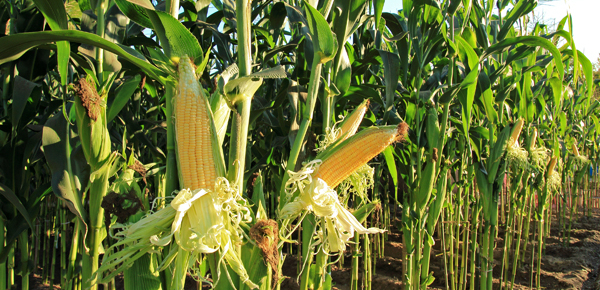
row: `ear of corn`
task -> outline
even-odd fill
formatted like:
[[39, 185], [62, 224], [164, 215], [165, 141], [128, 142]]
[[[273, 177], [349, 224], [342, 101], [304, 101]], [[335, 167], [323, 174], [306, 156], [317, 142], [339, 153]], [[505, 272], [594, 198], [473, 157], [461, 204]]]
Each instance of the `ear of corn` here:
[[94, 171], [100, 168], [109, 157], [111, 150], [111, 143], [109, 134], [106, 123], [106, 101], [104, 97], [97, 92], [95, 83], [92, 78], [88, 77], [79, 79], [75, 87], [77, 96], [75, 99], [75, 106], [77, 126], [82, 148], [87, 161]]
[[195, 71], [189, 58], [184, 55], [181, 60], [178, 67], [179, 75], [178, 93], [175, 99], [175, 126], [177, 145], [177, 155], [180, 183], [183, 188], [212, 190], [217, 176], [224, 176], [224, 160], [215, 129], [212, 115], [208, 102], [196, 77]]
[[219, 264], [214, 270], [215, 284], [220, 278], [221, 263], [225, 262], [237, 273], [245, 285], [253, 289], [259, 287], [251, 281], [241, 261], [241, 254], [237, 246], [242, 243], [243, 233], [239, 223], [249, 223], [251, 219], [247, 205], [237, 189], [231, 187], [225, 177], [224, 162], [208, 101], [204, 95], [198, 82], [190, 59], [185, 56], [180, 59], [178, 93], [175, 99], [175, 122], [177, 145], [177, 153], [180, 181], [183, 189], [177, 193], [170, 205], [141, 219], [118, 234], [125, 237], [112, 248], [121, 245], [127, 245], [123, 251], [106, 255], [101, 273], [110, 269], [116, 264], [123, 263], [117, 270], [108, 276], [111, 277], [151, 250], [153, 246], [167, 246], [174, 237], [176, 243], [159, 268], [165, 269], [175, 260], [171, 288], [182, 289], [188, 269], [195, 267], [199, 254], [215, 254]]
[[356, 133], [368, 109], [369, 103], [370, 103], [369, 99], [365, 99], [352, 113], [347, 116], [341, 124], [340, 127], [341, 130], [339, 140], [340, 142], [348, 138]]
[[290, 172], [290, 178], [286, 186], [286, 191], [291, 193], [297, 190], [299, 194], [294, 200], [283, 206], [279, 216], [283, 219], [292, 218], [305, 210], [312, 211], [317, 217], [321, 217], [319, 223], [320, 231], [316, 234], [326, 252], [333, 252], [344, 251], [349, 239], [353, 237], [355, 232], [362, 234], [371, 234], [384, 232], [377, 228], [365, 228], [340, 202], [337, 193], [332, 189], [374, 157], [383, 151], [387, 146], [404, 138], [409, 128], [405, 122], [397, 126], [371, 127], [349, 138], [330, 150], [326, 150], [317, 156], [317, 160], [308, 163], [298, 172]]
[[552, 158], [549, 163], [547, 169], [546, 175], [547, 179], [550, 175], [552, 175], [554, 171], [555, 166], [556, 168], [557, 160], [558, 160], [557, 157], [552, 157]]
[[388, 146], [405, 138], [408, 128], [405, 122], [397, 126], [392, 126], [374, 127], [368, 128], [349, 138], [331, 150], [328, 150], [317, 156], [317, 159], [321, 159], [322, 163], [316, 170], [313, 175], [314, 179], [319, 178], [325, 181], [330, 187], [334, 188], [342, 181], [363, 165], [379, 154]]
[[519, 119], [515, 124], [512, 130], [511, 137], [509, 142], [509, 146], [518, 146], [518, 139], [522, 130], [524, 123], [524, 119]]
[[347, 116], [342, 122], [339, 128], [332, 127], [327, 129], [327, 131], [325, 134], [324, 139], [319, 142], [319, 148], [316, 149], [319, 154], [325, 154], [326, 151], [331, 151], [335, 147], [341, 143], [348, 138], [354, 135], [358, 129], [367, 110], [368, 109], [369, 101], [370, 100], [366, 99]]
[[573, 153], [576, 157], [580, 156], [580, 155], [579, 151], [577, 147], [576, 140], [572, 145], [572, 149]]
[[534, 149], [537, 141], [538, 133], [537, 128], [534, 128], [533, 131], [533, 135], [532, 133], [529, 149], [530, 151]]

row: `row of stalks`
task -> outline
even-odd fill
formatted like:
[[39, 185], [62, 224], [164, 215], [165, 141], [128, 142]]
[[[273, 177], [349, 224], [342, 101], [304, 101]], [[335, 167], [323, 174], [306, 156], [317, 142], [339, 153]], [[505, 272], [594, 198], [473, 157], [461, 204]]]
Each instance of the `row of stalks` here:
[[[0, 110], [0, 289], [35, 288], [38, 283], [55, 283], [66, 289], [122, 289], [176, 290], [209, 286], [215, 289], [283, 289], [296, 281], [300, 289], [333, 289], [336, 283], [348, 283], [351, 289], [371, 289], [390, 240], [402, 241], [401, 266], [395, 275], [404, 289], [514, 289], [518, 274], [529, 268], [531, 287], [543, 288], [542, 264], [546, 238], [557, 229], [564, 248], [571, 245], [573, 223], [598, 209], [598, 134], [600, 103], [594, 93], [593, 64], [576, 48], [570, 14], [553, 27], [531, 22], [538, 0], [404, 0], [396, 13], [383, 12], [384, 0], [187, 1], [109, 0], [82, 1], [40, 0], [0, 1], [0, 66], [2, 106]], [[332, 271], [350, 268], [350, 281], [333, 281]], [[283, 271], [296, 262], [296, 273]]]

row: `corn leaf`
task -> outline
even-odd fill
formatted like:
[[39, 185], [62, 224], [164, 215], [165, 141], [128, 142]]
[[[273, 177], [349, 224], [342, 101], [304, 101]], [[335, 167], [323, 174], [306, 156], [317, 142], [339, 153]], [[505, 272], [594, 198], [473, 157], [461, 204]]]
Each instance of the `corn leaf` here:
[[2, 64], [17, 59], [30, 49], [40, 45], [62, 40], [90, 44], [114, 53], [137, 66], [149, 76], [164, 84], [166, 74], [145, 60], [142, 55], [131, 48], [110, 42], [94, 34], [72, 30], [66, 31], [50, 31], [21, 33], [8, 36], [2, 38], [3, 45], [0, 49], [0, 64]]
[[316, 54], [318, 54], [321, 63], [326, 63], [334, 57], [337, 51], [338, 45], [334, 35], [331, 30], [328, 23], [321, 13], [310, 5], [308, 2], [304, 1], [310, 34], [312, 35], [313, 46]]
[[497, 40], [503, 40], [513, 26], [515, 22], [523, 16], [530, 13], [538, 5], [537, 0], [532, 1], [518, 1], [513, 8], [508, 14], [505, 18], [501, 29], [497, 36]]
[[153, 25], [147, 13], [146, 9], [153, 9], [152, 5], [141, 0], [130, 1], [124, 0], [115, 0], [115, 3], [124, 14], [133, 21], [138, 24], [144, 27], [148, 28], [153, 29]]
[[[59, 0], [34, 0], [35, 4], [44, 16], [48, 24], [53, 31], [68, 30], [68, 26], [67, 15], [63, 1]], [[67, 80], [68, 74], [67, 75], [70, 49], [70, 43], [66, 41], [60, 41], [56, 43], [57, 47], [58, 68], [61, 80], [63, 86], [67, 84]]]
[[141, 75], [136, 75], [135, 77], [128, 80], [121, 85], [111, 105], [109, 106], [107, 114], [107, 123], [110, 123], [114, 119], [127, 103], [137, 88], [140, 83], [141, 79]]
[[5, 185], [0, 183], [0, 195], [1, 195], [8, 200], [21, 215], [25, 220], [29, 226], [32, 230], [35, 229], [32, 222], [28, 212], [15, 193], [9, 188]]
[[[82, 222], [84, 226], [83, 232], [87, 234], [87, 211], [83, 208], [82, 191], [87, 185], [89, 178], [89, 166], [85, 160], [82, 150], [74, 149], [78, 138], [72, 130], [67, 133], [67, 121], [62, 114], [57, 114], [46, 122], [43, 129], [42, 144], [43, 151], [49, 166], [52, 173], [52, 189], [57, 196], [64, 201], [70, 211], [74, 213]], [[70, 160], [71, 164], [71, 170], [67, 165]]]

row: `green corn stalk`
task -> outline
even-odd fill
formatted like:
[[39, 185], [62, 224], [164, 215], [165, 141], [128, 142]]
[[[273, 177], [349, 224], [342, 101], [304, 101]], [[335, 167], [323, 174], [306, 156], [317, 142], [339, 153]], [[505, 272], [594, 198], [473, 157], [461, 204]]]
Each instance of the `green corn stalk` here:
[[[7, 289], [7, 262], [6, 260], [2, 260], [1, 262], [0, 260], [0, 289]], [[5, 247], [5, 231], [6, 233], [4, 217], [0, 217], [0, 245], [1, 247]]]
[[[132, 224], [138, 221], [146, 213], [150, 206], [149, 202], [144, 196], [141, 189], [137, 183], [134, 176], [135, 171], [130, 167], [137, 163], [132, 154], [127, 163], [124, 164], [120, 176], [112, 184], [111, 191], [120, 196], [126, 196], [124, 204], [119, 205], [124, 210], [130, 207], [138, 206], [139, 210], [128, 218], [127, 223]], [[161, 279], [158, 270], [158, 266], [157, 253], [146, 253], [132, 264], [131, 267], [123, 271], [124, 277], [124, 289], [140, 289], [159, 290], [163, 289]]]
[[80, 139], [85, 157], [91, 169], [92, 174], [90, 186], [88, 193], [89, 197], [89, 207], [90, 229], [85, 239], [86, 249], [83, 259], [83, 266], [84, 288], [97, 289], [95, 274], [98, 268], [99, 257], [103, 241], [106, 235], [104, 224], [104, 210], [101, 206], [102, 201], [108, 190], [109, 169], [111, 164], [110, 158], [111, 150], [111, 142], [107, 127], [105, 97], [97, 92], [95, 84], [91, 78], [79, 80], [78, 96], [75, 100], [76, 121]]

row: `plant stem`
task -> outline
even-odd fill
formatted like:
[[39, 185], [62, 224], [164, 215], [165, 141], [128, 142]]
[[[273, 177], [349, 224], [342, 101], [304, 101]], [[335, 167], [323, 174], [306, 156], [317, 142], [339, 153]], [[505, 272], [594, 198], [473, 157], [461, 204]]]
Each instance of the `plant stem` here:
[[67, 285], [66, 289], [75, 289], [76, 278], [74, 275], [79, 247], [80, 238], [79, 234], [81, 230], [83, 222], [79, 219], [76, 219], [75, 226], [73, 232], [69, 262], [66, 279], [67, 281]]
[[[229, 165], [228, 177], [229, 181], [241, 191], [239, 192], [244, 192], [244, 175], [246, 156], [246, 152], [252, 97], [244, 98], [241, 102], [237, 104], [237, 110], [233, 110], [233, 117], [231, 131], [231, 141], [229, 155]], [[236, 0], [237, 31], [238, 41], [238, 57], [239, 77], [244, 77], [251, 73], [252, 58], [251, 49], [251, 2], [248, 0]]]
[[288, 171], [295, 171], [297, 160], [310, 124], [311, 125], [319, 88], [322, 66], [319, 55], [315, 53], [313, 58], [312, 69], [308, 89], [307, 106], [304, 107], [303, 118], [299, 129], [294, 141], [286, 167], [286, 171], [282, 180], [280, 191], [280, 206], [284, 205], [286, 200], [285, 189], [285, 185], [289, 177]]
[[178, 0], [166, 0], [166, 12], [168, 13], [176, 19], [178, 19], [179, 13], [180, 1]]
[[[1, 262], [0, 260], [0, 289], [7, 289], [7, 273], [6, 260], [2, 260]], [[3, 217], [0, 217], [0, 248], [4, 248], [6, 246], [5, 243], [5, 232], [6, 234], [5, 223]]]
[[174, 111], [173, 100], [176, 90], [175, 84], [171, 82], [167, 82], [165, 86], [165, 111], [167, 127], [167, 155], [166, 174], [165, 195], [169, 195], [177, 189], [178, 181], [176, 146], [175, 127], [173, 116]]
[[359, 281], [358, 277], [359, 275], [359, 256], [358, 258], [359, 250], [359, 235], [355, 234], [353, 238], [352, 253], [353, 253], [352, 258], [352, 267], [351, 272], [352, 270], [351, 281], [351, 290], [357, 290], [360, 288], [358, 287]]
[[[105, 30], [106, 26], [105, 21], [105, 16], [107, 9], [108, 4], [109, 0], [98, 0], [96, 10], [97, 21], [96, 24], [96, 34], [104, 39]], [[102, 48], [96, 47], [96, 56], [97, 66], [96, 68], [97, 78], [101, 86], [104, 82], [103, 72], [104, 56], [104, 51]]]
[[308, 214], [302, 221], [302, 272], [300, 289], [305, 290], [309, 289], [310, 276], [311, 266], [313, 260], [312, 245], [312, 239], [314, 230], [316, 226], [315, 223], [315, 216], [312, 214]]

